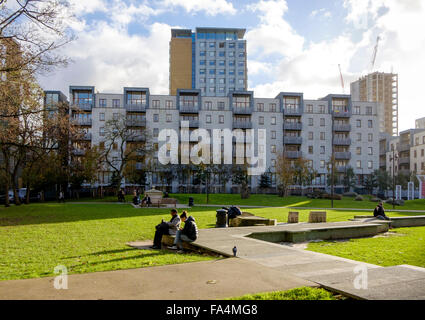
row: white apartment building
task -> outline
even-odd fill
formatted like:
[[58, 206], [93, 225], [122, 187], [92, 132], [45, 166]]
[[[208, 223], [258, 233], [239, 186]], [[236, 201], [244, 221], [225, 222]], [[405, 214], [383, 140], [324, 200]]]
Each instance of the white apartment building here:
[[[188, 120], [190, 130], [201, 128], [209, 130], [218, 129], [240, 129], [244, 131], [250, 129], [266, 129], [266, 168], [270, 173], [273, 186], [276, 186], [275, 168], [278, 155], [285, 151], [288, 158], [295, 159], [302, 157], [309, 160], [311, 168], [317, 172], [317, 176], [310, 187], [327, 188], [328, 163], [334, 153], [336, 161], [336, 168], [341, 180], [347, 168], [352, 167], [357, 178], [357, 183], [361, 185], [365, 176], [379, 168], [379, 124], [376, 102], [357, 102], [352, 100], [350, 95], [330, 95], [317, 100], [305, 100], [302, 93], [281, 92], [274, 98], [257, 98], [252, 91], [235, 91], [224, 97], [212, 97], [202, 96], [201, 91], [196, 89], [179, 89], [176, 96], [164, 95], [151, 95], [148, 88], [125, 88], [121, 94], [95, 93], [95, 87], [70, 86], [70, 114], [85, 128], [87, 135], [83, 140], [74, 143], [97, 145], [105, 143], [104, 128], [105, 121], [121, 115], [126, 117], [128, 125], [133, 130], [147, 130], [150, 134], [157, 150], [163, 144], [158, 141], [158, 133], [163, 129], [171, 129], [179, 132], [181, 120]], [[213, 179], [213, 190], [220, 192], [235, 192], [235, 187], [230, 180], [224, 190], [218, 182]], [[191, 185], [186, 181], [174, 181], [168, 189], [173, 192], [182, 191], [182, 185]], [[162, 186], [155, 172], [149, 172], [148, 186]], [[110, 184], [111, 172], [105, 171], [99, 179], [98, 184], [106, 185]], [[260, 176], [252, 176], [250, 183], [251, 191], [255, 192], [259, 184]], [[143, 169], [144, 164], [140, 163], [138, 168]], [[82, 156], [76, 152], [75, 156]], [[157, 152], [152, 156], [157, 157]]]

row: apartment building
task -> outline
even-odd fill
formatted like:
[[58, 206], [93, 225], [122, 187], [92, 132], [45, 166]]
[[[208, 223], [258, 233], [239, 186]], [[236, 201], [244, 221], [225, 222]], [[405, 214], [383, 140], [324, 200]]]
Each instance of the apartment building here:
[[245, 29], [232, 28], [196, 28], [195, 33], [190, 29], [171, 29], [170, 52], [170, 72], [169, 77], [170, 95], [176, 96], [178, 89], [199, 89], [202, 96], [213, 96], [226, 97], [230, 91], [247, 91], [247, 61], [246, 40], [243, 39], [245, 33]]
[[411, 171], [416, 174], [425, 174], [425, 127], [416, 131], [413, 135], [413, 144], [410, 151], [410, 157]]
[[378, 102], [378, 109], [380, 132], [385, 132], [393, 136], [398, 136], [398, 74], [374, 72], [363, 77], [351, 84], [351, 93], [353, 100], [358, 101]]
[[[144, 130], [149, 132], [156, 151], [162, 146], [163, 142], [158, 142], [158, 134], [162, 129], [179, 131], [183, 120], [189, 121], [189, 130], [203, 128], [210, 131], [214, 129], [239, 129], [243, 132], [252, 128], [258, 136], [258, 129], [264, 129], [266, 133], [266, 150], [257, 150], [265, 153], [266, 162], [265, 166], [270, 172], [273, 184], [276, 184], [275, 168], [278, 155], [284, 152], [289, 159], [305, 158], [309, 161], [311, 168], [317, 172], [317, 176], [312, 183], [314, 187], [326, 188], [328, 171], [327, 164], [334, 153], [336, 161], [336, 169], [340, 183], [347, 168], [352, 167], [357, 178], [358, 185], [362, 183], [364, 177], [379, 168], [379, 125], [377, 111], [377, 103], [352, 101], [351, 95], [330, 95], [317, 100], [304, 100], [303, 93], [280, 92], [275, 98], [256, 98], [253, 91], [234, 91], [223, 97], [202, 95], [201, 89], [178, 89], [175, 95], [152, 95], [148, 88], [125, 88], [121, 94], [95, 93], [95, 87], [70, 86], [71, 117], [87, 132], [85, 136], [74, 142], [77, 150], [74, 156], [83, 156], [78, 151], [78, 145], [99, 145], [105, 142], [105, 121], [121, 116], [126, 117], [128, 129], [136, 131], [136, 136]], [[212, 188], [218, 192], [229, 192], [237, 190], [230, 180], [223, 189], [218, 177], [211, 180]], [[189, 191], [182, 187], [192, 185], [194, 177], [187, 177], [190, 181], [174, 180], [169, 191]], [[162, 183], [157, 172], [149, 172], [148, 184], [161, 187]], [[111, 182], [111, 171], [105, 170], [99, 178], [98, 184], [107, 185]], [[252, 176], [250, 182], [251, 190], [255, 191], [259, 184], [260, 176]], [[256, 148], [257, 135], [254, 141], [247, 137], [246, 144]], [[157, 152], [153, 152], [154, 163], [158, 163]], [[191, 139], [190, 145], [197, 144], [198, 139]], [[234, 141], [232, 150], [234, 158], [236, 146]], [[137, 168], [143, 169], [145, 164], [139, 163]], [[127, 141], [127, 143], [144, 142], [140, 141]]]

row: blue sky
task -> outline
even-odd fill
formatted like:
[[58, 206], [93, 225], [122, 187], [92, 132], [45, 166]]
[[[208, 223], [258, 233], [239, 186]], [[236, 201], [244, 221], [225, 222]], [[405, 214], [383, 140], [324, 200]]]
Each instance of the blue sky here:
[[417, 31], [425, 29], [425, 8], [422, 0], [254, 0], [246, 1], [214, 0], [71, 0], [75, 17], [69, 24], [78, 39], [63, 50], [74, 62], [67, 68], [40, 79], [44, 89], [60, 89], [67, 95], [69, 85], [94, 85], [99, 92], [121, 92], [124, 86], [150, 87], [152, 94], [168, 94], [168, 47], [171, 27], [193, 28], [201, 26], [230, 27], [247, 28], [246, 37], [248, 44], [248, 86], [259, 97], [273, 97], [281, 91], [299, 91], [305, 93], [305, 97], [315, 99], [330, 93], [342, 93], [337, 65], [341, 63], [345, 84], [345, 93], [349, 93], [349, 83], [370, 71], [369, 67], [377, 35], [382, 37], [374, 71], [398, 72], [400, 77], [400, 109], [410, 112], [400, 112], [400, 129], [406, 129], [414, 126], [414, 119], [425, 116], [423, 104], [418, 94], [422, 89], [418, 78], [418, 71], [425, 72], [425, 65], [421, 56], [425, 46], [425, 36]]

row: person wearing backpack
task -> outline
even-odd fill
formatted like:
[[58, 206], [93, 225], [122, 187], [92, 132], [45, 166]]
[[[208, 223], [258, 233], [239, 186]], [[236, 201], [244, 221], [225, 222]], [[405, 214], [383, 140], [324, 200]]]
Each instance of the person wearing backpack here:
[[198, 229], [195, 220], [192, 216], [187, 217], [187, 213], [188, 212], [184, 211], [183, 212], [180, 216], [181, 221], [185, 223], [184, 227], [177, 231], [173, 246], [169, 247], [168, 248], [172, 250], [180, 250], [177, 252], [181, 253], [182, 251], [182, 241], [188, 242], [192, 242], [196, 240], [198, 236]]
[[162, 236], [165, 234], [166, 235], [176, 235], [177, 232], [180, 226], [181, 222], [180, 218], [176, 209], [172, 209], [170, 213], [171, 213], [171, 218], [169, 222], [165, 222], [164, 219], [158, 226], [157, 224], [156, 229], [153, 246], [149, 248], [156, 249], [161, 249]]

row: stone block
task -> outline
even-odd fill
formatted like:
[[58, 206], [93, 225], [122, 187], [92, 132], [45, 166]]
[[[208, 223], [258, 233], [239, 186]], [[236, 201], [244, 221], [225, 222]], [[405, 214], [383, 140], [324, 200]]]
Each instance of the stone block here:
[[309, 223], [322, 223], [326, 222], [326, 211], [311, 211], [309, 215]]
[[286, 222], [291, 223], [298, 223], [299, 221], [299, 212], [289, 212], [288, 215], [288, 221]]

